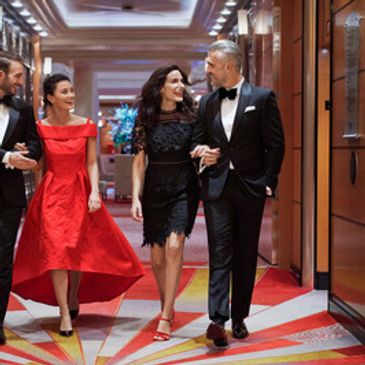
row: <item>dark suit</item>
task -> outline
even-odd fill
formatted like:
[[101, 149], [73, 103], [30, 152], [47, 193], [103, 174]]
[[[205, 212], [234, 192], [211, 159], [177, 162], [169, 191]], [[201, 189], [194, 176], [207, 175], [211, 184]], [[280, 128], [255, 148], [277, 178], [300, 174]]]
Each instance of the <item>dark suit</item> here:
[[6, 152], [14, 150], [14, 145], [19, 142], [25, 142], [30, 153], [26, 156], [38, 160], [41, 156], [41, 144], [36, 129], [32, 106], [27, 106], [22, 100], [12, 97], [9, 109], [9, 122], [0, 149], [0, 328], [2, 327], [8, 303], [9, 296], [11, 288], [13, 255], [15, 243], [23, 208], [26, 204], [23, 174], [21, 170], [17, 169], [6, 169], [4, 164], [1, 162]]
[[[214, 321], [225, 321], [229, 319], [229, 299], [230, 277], [232, 272], [232, 297], [231, 316], [233, 321], [240, 322], [248, 315], [255, 277], [259, 236], [267, 187], [275, 190], [284, 153], [284, 136], [279, 112], [274, 93], [268, 89], [259, 88], [244, 82], [242, 86], [230, 140], [228, 140], [221, 119], [221, 102], [217, 91], [203, 97], [200, 102], [197, 124], [194, 131], [192, 148], [201, 144], [205, 144], [212, 148], [219, 147], [221, 154], [217, 164], [208, 167], [201, 173], [202, 190], [208, 237], [210, 267], [209, 288], [209, 316]], [[233, 162], [234, 170], [229, 169], [229, 161]]]

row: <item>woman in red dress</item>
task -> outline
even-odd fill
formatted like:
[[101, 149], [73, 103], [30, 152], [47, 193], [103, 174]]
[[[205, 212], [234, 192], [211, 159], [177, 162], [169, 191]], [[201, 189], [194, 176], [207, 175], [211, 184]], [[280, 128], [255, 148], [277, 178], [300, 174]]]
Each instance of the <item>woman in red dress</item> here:
[[97, 127], [91, 120], [72, 114], [75, 96], [74, 89], [68, 77], [61, 74], [55, 74], [46, 79], [43, 86], [45, 103], [48, 113], [48, 118], [37, 122], [37, 128], [43, 142], [47, 171], [30, 204], [19, 243], [14, 266], [13, 291], [24, 298], [60, 307], [60, 334], [67, 337], [73, 335], [71, 320], [77, 316], [80, 303], [110, 300], [123, 293], [144, 274], [144, 270], [128, 241], [115, 223], [100, 199], [98, 189], [98, 172], [96, 156], [96, 145]]

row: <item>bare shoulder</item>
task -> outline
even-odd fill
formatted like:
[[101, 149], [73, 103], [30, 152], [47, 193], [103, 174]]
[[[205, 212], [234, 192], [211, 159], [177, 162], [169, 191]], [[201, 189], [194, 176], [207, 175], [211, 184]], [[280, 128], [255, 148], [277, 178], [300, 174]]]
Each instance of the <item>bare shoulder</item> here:
[[90, 119], [92, 118], [86, 117], [75, 115], [73, 115], [72, 120], [73, 120], [73, 124], [77, 125], [86, 124], [91, 123], [89, 124], [95, 123]]

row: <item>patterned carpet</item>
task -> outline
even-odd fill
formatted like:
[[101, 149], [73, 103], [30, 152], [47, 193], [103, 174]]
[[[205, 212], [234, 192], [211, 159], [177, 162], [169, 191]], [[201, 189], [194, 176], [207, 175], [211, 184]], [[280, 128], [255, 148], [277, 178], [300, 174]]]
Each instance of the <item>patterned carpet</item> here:
[[355, 338], [326, 313], [327, 295], [325, 291], [308, 291], [297, 286], [289, 273], [276, 269], [259, 268], [253, 301], [252, 312], [246, 322], [251, 334], [247, 340], [236, 340], [230, 337], [230, 347], [224, 351], [217, 351], [210, 341], [206, 340], [204, 333], [209, 321], [206, 314], [206, 292], [208, 272], [206, 268], [186, 267], [183, 273], [176, 308], [177, 313], [173, 328], [173, 337], [169, 342], [157, 343], [152, 341], [153, 332], [156, 327], [159, 310], [158, 296], [150, 270], [125, 296], [109, 302], [82, 306], [80, 315], [74, 323], [75, 335], [70, 338], [62, 338], [57, 334], [58, 321], [56, 308], [12, 297], [10, 308], [6, 321], [6, 333], [9, 340], [7, 346], [0, 346], [0, 364], [85, 364], [89, 365], [120, 364], [189, 364], [193, 365], [216, 364], [287, 364], [315, 365], [365, 364], [365, 346], [361, 345]]
[[149, 265], [149, 249], [140, 247], [142, 239], [141, 225], [132, 221], [129, 215], [130, 204], [112, 204], [107, 205], [115, 220], [130, 241], [142, 261], [146, 263], [147, 274], [124, 295], [110, 302], [82, 305], [80, 315], [74, 323], [75, 334], [70, 339], [58, 335], [58, 309], [12, 296], [5, 324], [8, 341], [6, 346], [0, 346], [0, 365], [11, 364], [23, 364], [32, 365], [41, 364], [62, 365], [73, 364], [96, 365], [129, 364], [188, 364], [193, 365], [230, 364], [287, 364], [316, 365], [365, 364], [365, 348], [327, 313], [327, 293], [323, 291], [309, 291], [299, 287], [288, 272], [262, 266], [260, 259], [251, 313], [246, 322], [251, 335], [246, 340], [236, 340], [229, 336], [229, 349], [219, 352], [205, 337], [205, 330], [209, 323], [207, 312], [207, 282], [208, 278], [206, 241], [204, 219], [201, 208], [192, 234], [185, 247], [185, 264], [179, 289], [171, 341], [160, 343], [152, 341], [160, 310], [157, 290]]

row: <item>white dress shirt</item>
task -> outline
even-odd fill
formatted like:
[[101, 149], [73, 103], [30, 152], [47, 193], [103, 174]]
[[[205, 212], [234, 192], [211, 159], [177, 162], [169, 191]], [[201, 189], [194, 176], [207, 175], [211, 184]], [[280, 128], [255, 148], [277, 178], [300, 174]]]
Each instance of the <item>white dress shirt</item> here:
[[[3, 104], [0, 104], [0, 146], [1, 148], [3, 142], [8, 125], [9, 121], [9, 107]], [[2, 163], [3, 163], [8, 166], [9, 164], [9, 160], [10, 152], [6, 152], [4, 156], [3, 155]]]
[[[228, 140], [230, 140], [234, 122], [238, 106], [239, 98], [241, 90], [244, 81], [244, 77], [232, 88], [237, 88], [237, 93], [235, 99], [231, 100], [226, 98], [221, 101], [221, 118], [224, 129]], [[230, 170], [235, 168], [230, 160]]]

